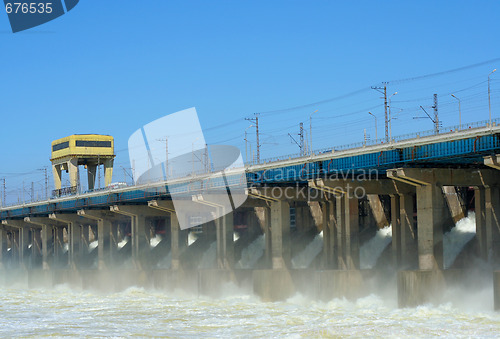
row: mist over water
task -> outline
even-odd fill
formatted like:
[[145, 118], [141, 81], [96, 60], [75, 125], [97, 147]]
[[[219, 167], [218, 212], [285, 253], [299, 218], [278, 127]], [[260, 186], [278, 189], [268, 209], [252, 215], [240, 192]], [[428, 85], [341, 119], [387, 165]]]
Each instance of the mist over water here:
[[301, 253], [292, 258], [292, 268], [307, 268], [322, 250], [323, 246], [323, 231], [315, 236], [313, 240], [309, 243]]
[[236, 265], [237, 268], [248, 269], [253, 268], [257, 262], [262, 256], [264, 254], [265, 246], [265, 235], [263, 234], [258, 237], [247, 247], [242, 251], [241, 258]]
[[[328, 302], [321, 302], [310, 296], [297, 293], [286, 301], [278, 302], [263, 302], [249, 289], [229, 283], [224, 285], [222, 296], [216, 299], [186, 292], [181, 290], [169, 291], [131, 287], [121, 292], [109, 293], [60, 285], [53, 288], [28, 289], [23, 284], [0, 288], [0, 337], [26, 337], [36, 338], [44, 336], [109, 337], [213, 337], [332, 337], [358, 336], [379, 337], [429, 337], [433, 336], [456, 337], [493, 337], [500, 333], [500, 313], [493, 311], [493, 294], [491, 273], [477, 270], [467, 276], [468, 281], [461, 287], [451, 286], [445, 290], [442, 301], [411, 308], [397, 309], [396, 275], [388, 277], [385, 283], [375, 280], [369, 290], [374, 294], [352, 300], [334, 299]], [[475, 217], [471, 214], [460, 221], [450, 232], [444, 235], [444, 249], [445, 265], [451, 266], [459, 253], [475, 234]], [[361, 268], [373, 268], [391, 240], [392, 230], [390, 226], [377, 231], [373, 238], [364, 243], [360, 250]], [[250, 269], [254, 267], [265, 252], [265, 235], [260, 235], [244, 248], [236, 268]], [[323, 245], [322, 233], [318, 233], [302, 251], [292, 258], [294, 268], [307, 268], [320, 253]], [[200, 258], [199, 268], [213, 268], [216, 263], [216, 242], [212, 242]], [[158, 268], [170, 268], [171, 252], [158, 262]], [[96, 248], [98, 242], [92, 242], [89, 247], [90, 251]], [[197, 235], [190, 233], [190, 240], [194, 243]], [[316, 284], [311, 279], [310, 288], [313, 292]], [[162, 239], [152, 238], [151, 245]]]
[[376, 264], [378, 259], [387, 246], [391, 243], [392, 239], [392, 225], [390, 225], [378, 230], [373, 238], [363, 244], [360, 249], [360, 263], [361, 269], [369, 269], [373, 268]]
[[198, 266], [198, 268], [203, 269], [205, 269], [214, 268], [216, 263], [217, 257], [217, 244], [215, 240], [214, 242], [212, 242], [209, 248], [204, 253]]
[[467, 217], [463, 218], [457, 222], [455, 227], [450, 230], [450, 232], [445, 233], [443, 237], [443, 251], [444, 267], [445, 269], [450, 268], [453, 264], [456, 258], [468, 242], [473, 239], [476, 233], [476, 228], [475, 215], [472, 211]]

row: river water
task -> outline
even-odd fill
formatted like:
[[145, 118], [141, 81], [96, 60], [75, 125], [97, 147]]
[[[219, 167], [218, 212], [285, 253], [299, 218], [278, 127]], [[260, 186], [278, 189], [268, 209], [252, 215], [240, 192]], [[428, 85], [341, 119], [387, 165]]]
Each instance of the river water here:
[[119, 293], [105, 294], [94, 291], [72, 289], [66, 286], [60, 286], [50, 289], [1, 288], [0, 293], [0, 338], [25, 337], [129, 337], [261, 337], [322, 337], [353, 336], [398, 337], [402, 336], [421, 337], [439, 336], [452, 337], [497, 337], [500, 333], [500, 314], [492, 311], [492, 289], [476, 292], [465, 304], [451, 302], [439, 305], [426, 305], [414, 308], [397, 309], [395, 298], [384, 298], [372, 295], [353, 301], [338, 299], [327, 302], [314, 301], [298, 294], [284, 302], [266, 303], [251, 295], [246, 294], [234, 287], [228, 286], [226, 298], [214, 299], [189, 295], [182, 292], [170, 293], [133, 287]]
[[[335, 299], [329, 302], [323, 302], [298, 294], [283, 302], [262, 302], [250, 292], [229, 284], [224, 288], [225, 296], [218, 299], [189, 294], [182, 291], [168, 292], [132, 287], [118, 293], [106, 293], [90, 290], [82, 290], [63, 285], [48, 289], [28, 289], [21, 285], [0, 288], [0, 338], [79, 337], [176, 337], [198, 338], [203, 337], [287, 337], [291, 338], [310, 337], [431, 337], [435, 336], [452, 337], [500, 337], [500, 312], [493, 312], [493, 291], [491, 274], [471, 274], [474, 280], [461, 289], [447, 288], [441, 304], [429, 304], [413, 308], [398, 309], [396, 279], [395, 273], [384, 282], [372, 284], [378, 292], [356, 300]], [[461, 220], [453, 230], [445, 235], [445, 259], [447, 266], [451, 265], [459, 252], [475, 234], [475, 220], [472, 216]], [[361, 247], [362, 267], [371, 268], [390, 241], [390, 228], [378, 230], [376, 236]], [[244, 252], [238, 265], [250, 269], [263, 253], [264, 239], [261, 235]], [[316, 238], [295, 259], [296, 265], [307, 267], [322, 248], [321, 233]], [[201, 260], [200, 267], [210, 266], [215, 259], [215, 248], [211, 245]]]

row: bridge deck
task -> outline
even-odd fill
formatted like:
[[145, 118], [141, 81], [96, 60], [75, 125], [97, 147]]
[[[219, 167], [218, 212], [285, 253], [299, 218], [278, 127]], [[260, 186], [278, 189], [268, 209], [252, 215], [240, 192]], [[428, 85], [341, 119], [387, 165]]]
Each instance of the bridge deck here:
[[[489, 127], [480, 127], [428, 136], [412, 138], [396, 142], [357, 147], [338, 151], [334, 148], [319, 154], [271, 161], [246, 167], [245, 169], [231, 169], [227, 174], [228, 185], [240, 185], [243, 170], [246, 172], [247, 181], [251, 184], [274, 184], [296, 182], [305, 182], [310, 178], [320, 175], [341, 173], [345, 175], [376, 170], [378, 175], [384, 175], [387, 169], [405, 166], [443, 167], [448, 166], [483, 166], [483, 156], [500, 153], [500, 125]], [[103, 190], [52, 199], [44, 201], [6, 207], [0, 210], [0, 219], [11, 218], [20, 218], [31, 215], [45, 215], [55, 212], [72, 212], [84, 208], [98, 208], [120, 203], [143, 203], [155, 198], [168, 197], [170, 193], [179, 192], [189, 193], [199, 191], [200, 187], [221, 188], [225, 187], [225, 181], [221, 178], [213, 178], [207, 173], [169, 181], [146, 185]]]

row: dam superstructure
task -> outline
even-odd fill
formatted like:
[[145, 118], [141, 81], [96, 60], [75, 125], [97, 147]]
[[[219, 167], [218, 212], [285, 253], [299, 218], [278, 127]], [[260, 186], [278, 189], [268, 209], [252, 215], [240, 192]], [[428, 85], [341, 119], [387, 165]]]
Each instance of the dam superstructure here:
[[[494, 121], [461, 126], [444, 133], [423, 133], [392, 140], [387, 143], [364, 143], [346, 148], [332, 148], [305, 155], [281, 157], [244, 167], [247, 201], [237, 209], [219, 218], [196, 227], [183, 230], [179, 227], [179, 217], [197, 220], [213, 213], [216, 207], [201, 198], [206, 187], [226, 195], [229, 187], [241, 187], [241, 174], [227, 170], [224, 180], [211, 180], [209, 171], [167, 181], [60, 196], [44, 201], [6, 207], [0, 210], [0, 246], [2, 275], [7, 283], [15, 276], [25, 277], [30, 284], [70, 282], [84, 287], [103, 284], [112, 289], [122, 288], [127, 284], [154, 286], [158, 288], [191, 288], [203, 294], [218, 294], [227, 281], [251, 285], [254, 292], [266, 300], [285, 299], [297, 291], [314, 290], [316, 297], [326, 300], [336, 297], [354, 297], [367, 291], [366, 278], [378, 274], [372, 270], [360, 270], [360, 247], [368, 235], [385, 226], [392, 224], [392, 238], [387, 263], [396, 270], [400, 306], [419, 304], [439, 295], [443, 288], [469, 274], [466, 266], [456, 270], [446, 270], [443, 261], [443, 235], [472, 208], [475, 212], [476, 232], [471, 252], [497, 271], [500, 264], [500, 126]], [[67, 167], [71, 177], [78, 165], [94, 166], [109, 163], [105, 183], [110, 184], [113, 153], [108, 143], [97, 146], [96, 142], [113, 142], [109, 140], [87, 140], [87, 153], [78, 153], [81, 137], [77, 135], [52, 143], [56, 190], [61, 170]], [[292, 258], [306, 248], [321, 231], [322, 249], [307, 268], [293, 268]], [[264, 237], [262, 257], [255, 260], [252, 268], [238, 268], [243, 250]], [[174, 192], [200, 205], [187, 216], [177, 216], [171, 197]], [[496, 300], [496, 308], [500, 308], [500, 276], [495, 272]], [[198, 263], [213, 250], [215, 259], [202, 268]], [[106, 149], [110, 154], [93, 154]]]

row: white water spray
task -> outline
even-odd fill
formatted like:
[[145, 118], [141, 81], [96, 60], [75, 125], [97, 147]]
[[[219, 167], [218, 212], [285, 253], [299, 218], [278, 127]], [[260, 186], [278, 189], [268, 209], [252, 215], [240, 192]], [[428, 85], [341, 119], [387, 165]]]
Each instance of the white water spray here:
[[193, 232], [189, 232], [188, 237], [188, 246], [190, 246], [196, 241], [198, 237]]
[[124, 237], [117, 245], [120, 250], [122, 248], [128, 243], [129, 239], [128, 237]]
[[150, 241], [150, 247], [153, 248], [157, 246], [161, 241], [162, 239], [161, 235], [156, 234], [155, 237], [151, 238]]
[[475, 213], [469, 213], [468, 217], [463, 218], [457, 222], [455, 227], [451, 229], [451, 231], [444, 234], [443, 239], [443, 246], [444, 268], [446, 269], [451, 267], [459, 254], [468, 242], [476, 235], [476, 230]]
[[203, 255], [199, 265], [198, 268], [202, 269], [206, 269], [215, 267], [216, 261], [216, 254], [217, 256], [216, 249], [216, 245], [218, 244], [214, 241]]
[[378, 230], [373, 238], [368, 241], [364, 243], [360, 249], [360, 265], [361, 269], [369, 269], [373, 268], [376, 264], [378, 259], [382, 253], [392, 240], [392, 225], [390, 225]]
[[172, 252], [170, 251], [169, 250], [168, 254], [157, 263], [157, 267], [160, 268], [165, 269], [169, 269], [171, 268], [172, 256]]
[[258, 237], [247, 247], [242, 251], [241, 257], [236, 266], [236, 267], [246, 269], [250, 269], [254, 267], [257, 262], [262, 256], [264, 254], [265, 246], [265, 235], [263, 234]]
[[306, 246], [304, 250], [293, 258], [292, 259], [292, 268], [308, 268], [313, 261], [321, 251], [323, 247], [323, 231], [322, 231], [316, 235], [312, 241]]
[[89, 250], [88, 248], [89, 253], [93, 251], [94, 249], [98, 247], [98, 242], [99, 241], [96, 240], [92, 241], [89, 245]]

